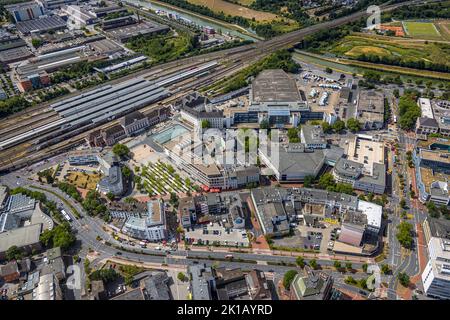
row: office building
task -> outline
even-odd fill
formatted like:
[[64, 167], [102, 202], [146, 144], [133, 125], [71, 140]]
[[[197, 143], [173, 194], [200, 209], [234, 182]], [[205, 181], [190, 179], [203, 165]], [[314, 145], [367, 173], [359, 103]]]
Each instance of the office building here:
[[427, 245], [429, 255], [429, 259], [425, 268], [422, 274], [422, 278], [424, 290], [427, 295], [437, 299], [450, 300], [450, 222], [447, 220], [441, 220], [428, 217], [423, 224], [425, 238]]

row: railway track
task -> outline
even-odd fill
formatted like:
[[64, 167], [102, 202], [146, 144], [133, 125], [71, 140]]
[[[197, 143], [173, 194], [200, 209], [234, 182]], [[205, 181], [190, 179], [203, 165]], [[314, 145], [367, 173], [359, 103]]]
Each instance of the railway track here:
[[[149, 70], [145, 69], [124, 77], [110, 81], [102, 86], [120, 83], [138, 77], [143, 77], [149, 80], [156, 80], [164, 72], [176, 72], [183, 69], [216, 60], [223, 64], [230, 63], [231, 64], [203, 78], [190, 81], [182, 81], [182, 89], [178, 82], [178, 92], [168, 98], [164, 99], [157, 104], [151, 105], [140, 109], [144, 114], [162, 105], [170, 104], [176, 99], [186, 94], [191, 90], [195, 90], [220, 80], [267, 55], [276, 51], [293, 45], [299, 42], [306, 36], [324, 29], [331, 29], [344, 24], [356, 21], [368, 15], [364, 10], [351, 15], [288, 33], [269, 40], [234, 48], [198, 56], [185, 58], [157, 66]], [[95, 130], [108, 128], [117, 123], [117, 119], [106, 124], [90, 129], [40, 150], [29, 154], [31, 148], [41, 136], [0, 152], [0, 172], [5, 170], [19, 168], [29, 164], [55, 155], [69, 149], [82, 142], [85, 136]], [[419, 4], [424, 1], [409, 1], [403, 3], [381, 6], [384, 11], [392, 10], [401, 6]], [[50, 103], [46, 103], [39, 108], [42, 110], [48, 107]], [[23, 127], [23, 122], [19, 122], [14, 128]], [[5, 119], [9, 124], [14, 123], [14, 119]], [[5, 132], [12, 131], [4, 128], [3, 124], [0, 129]], [[36, 115], [36, 108], [29, 112]], [[80, 92], [96, 89], [90, 88]], [[74, 94], [63, 97], [66, 99]]]

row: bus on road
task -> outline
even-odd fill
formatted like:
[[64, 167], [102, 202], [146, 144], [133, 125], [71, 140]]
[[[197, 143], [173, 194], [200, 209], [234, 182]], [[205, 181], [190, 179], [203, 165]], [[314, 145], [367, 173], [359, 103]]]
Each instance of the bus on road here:
[[73, 221], [72, 220], [70, 216], [68, 215], [64, 209], [61, 209], [61, 213], [65, 219], [69, 222]]

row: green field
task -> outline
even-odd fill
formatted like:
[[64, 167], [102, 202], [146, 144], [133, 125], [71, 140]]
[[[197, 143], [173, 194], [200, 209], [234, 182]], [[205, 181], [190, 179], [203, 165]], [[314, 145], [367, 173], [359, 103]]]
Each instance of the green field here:
[[437, 30], [433, 23], [421, 22], [404, 22], [404, 27], [408, 35], [414, 38], [429, 39], [442, 39], [441, 35], [440, 34]]
[[348, 36], [322, 51], [328, 51], [342, 57], [357, 58], [363, 54], [367, 54], [375, 55], [379, 57], [397, 57], [403, 61], [420, 61], [420, 60], [442, 64], [450, 65], [450, 45], [443, 43], [426, 43], [422, 41], [416, 41], [412, 39], [401, 39], [403, 38], [394, 39], [389, 37], [371, 36], [355, 34]]

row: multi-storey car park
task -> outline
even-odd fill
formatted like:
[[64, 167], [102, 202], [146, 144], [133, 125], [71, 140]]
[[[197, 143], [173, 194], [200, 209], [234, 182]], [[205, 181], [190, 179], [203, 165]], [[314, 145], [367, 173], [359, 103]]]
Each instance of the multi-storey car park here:
[[202, 73], [216, 67], [218, 63], [213, 61], [191, 69], [174, 76], [170, 76], [161, 80], [149, 81], [143, 78], [139, 78], [127, 81], [121, 84], [104, 86], [50, 105], [50, 109], [54, 110], [58, 114], [60, 118], [53, 122], [22, 133], [13, 137], [10, 137], [0, 142], [0, 151], [28, 140], [39, 134], [53, 133], [49, 136], [39, 139], [38, 143], [45, 141], [55, 136], [83, 127], [92, 127], [111, 120], [130, 112], [160, 100], [170, 95], [166, 87]]

